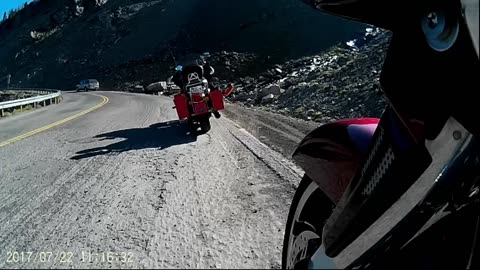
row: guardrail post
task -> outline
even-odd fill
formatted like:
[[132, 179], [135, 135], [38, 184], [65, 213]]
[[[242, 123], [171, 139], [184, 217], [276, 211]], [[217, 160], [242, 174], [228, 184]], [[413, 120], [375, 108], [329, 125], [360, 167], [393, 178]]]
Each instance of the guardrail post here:
[[[63, 98], [61, 95], [61, 91], [57, 90], [45, 90], [25, 89], [25, 91], [29, 91], [32, 93], [43, 93], [48, 94], [44, 96], [40, 95], [35, 97], [31, 97], [12, 101], [0, 102], [0, 117], [6, 116], [5, 109], [11, 109], [15, 110], [15, 108], [21, 112], [29, 110], [25, 108], [37, 108], [43, 105], [43, 107], [54, 104], [59, 104]], [[20, 91], [23, 89], [14, 89]]]

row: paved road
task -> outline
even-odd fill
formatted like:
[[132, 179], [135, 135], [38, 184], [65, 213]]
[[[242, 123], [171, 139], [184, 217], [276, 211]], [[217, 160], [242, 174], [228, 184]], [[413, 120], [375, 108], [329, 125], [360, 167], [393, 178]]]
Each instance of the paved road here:
[[[48, 108], [0, 120], [0, 143], [74, 115], [79, 117], [0, 147], [0, 267], [47, 267], [104, 268], [109, 267], [134, 268], [264, 268], [279, 267], [284, 225], [290, 201], [300, 172], [284, 157], [271, 150], [229, 119], [212, 119], [212, 132], [199, 136], [188, 134], [185, 126], [177, 121], [171, 98], [111, 92], [92, 93], [66, 93], [62, 103]], [[84, 111], [104, 102], [107, 97], [109, 103], [91, 112], [79, 116]]]
[[44, 107], [40, 109], [22, 113], [14, 116], [15, 117], [8, 117], [0, 119], [0, 142], [4, 142], [8, 139], [15, 137], [36, 129], [43, 127], [90, 108], [103, 101], [100, 97], [89, 94], [74, 94], [68, 93], [64, 94], [64, 98], [61, 104]]

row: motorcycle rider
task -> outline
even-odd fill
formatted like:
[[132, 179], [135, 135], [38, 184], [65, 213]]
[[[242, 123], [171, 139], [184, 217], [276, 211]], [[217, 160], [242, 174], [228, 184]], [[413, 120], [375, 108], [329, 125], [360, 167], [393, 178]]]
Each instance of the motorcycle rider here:
[[[197, 60], [194, 64], [188, 65], [191, 66], [198, 66], [202, 67], [204, 75], [204, 78], [208, 81], [210, 89], [213, 90], [218, 90], [218, 85], [213, 84], [213, 74], [215, 73], [215, 69], [208, 62], [200, 60]], [[181, 75], [183, 71], [184, 67], [180, 65], [175, 68], [176, 72], [173, 76], [172, 81], [178, 86], [183, 89], [184, 83]]]
[[183, 66], [179, 65], [180, 66], [176, 66], [175, 71], [176, 71], [174, 75], [171, 77], [171, 81], [180, 88], [183, 93], [184, 89], [184, 84], [182, 78], [182, 76]]
[[[214, 84], [213, 81], [213, 75], [215, 72], [214, 68], [207, 62], [202, 59], [195, 61], [195, 63], [188, 66], [198, 66], [202, 68], [203, 72], [203, 77], [207, 80], [209, 89], [212, 91], [213, 90], [219, 90], [218, 84]], [[181, 90], [183, 92], [186, 90], [184, 89], [185, 83], [183, 80], [183, 73], [184, 67], [182, 66], [177, 66], [176, 68], [176, 72], [173, 76], [172, 78], [172, 82], [176, 84]], [[221, 116], [219, 112], [215, 111], [213, 113], [215, 117], [215, 118], [219, 119]], [[209, 103], [209, 107], [213, 107], [210, 100]]]

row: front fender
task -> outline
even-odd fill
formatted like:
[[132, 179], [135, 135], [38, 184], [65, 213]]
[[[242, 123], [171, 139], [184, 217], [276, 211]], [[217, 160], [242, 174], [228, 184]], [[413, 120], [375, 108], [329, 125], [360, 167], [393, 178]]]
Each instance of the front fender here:
[[353, 119], [341, 120], [323, 125], [313, 131], [303, 139], [293, 154], [293, 158], [296, 162], [305, 172], [334, 203], [337, 204], [349, 183], [362, 159], [366, 154], [376, 128], [379, 122], [379, 118], [357, 118]]

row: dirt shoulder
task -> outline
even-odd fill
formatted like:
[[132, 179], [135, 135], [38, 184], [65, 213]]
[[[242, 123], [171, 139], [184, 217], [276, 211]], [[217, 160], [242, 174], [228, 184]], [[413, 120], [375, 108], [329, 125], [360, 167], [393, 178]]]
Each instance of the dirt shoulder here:
[[293, 152], [302, 139], [310, 132], [321, 125], [319, 122], [307, 121], [278, 114], [257, 109], [258, 108], [247, 108], [237, 104], [228, 103], [224, 112], [223, 113], [226, 117], [234, 121], [261, 141], [269, 146], [273, 149], [283, 154], [285, 157], [290, 158]]

